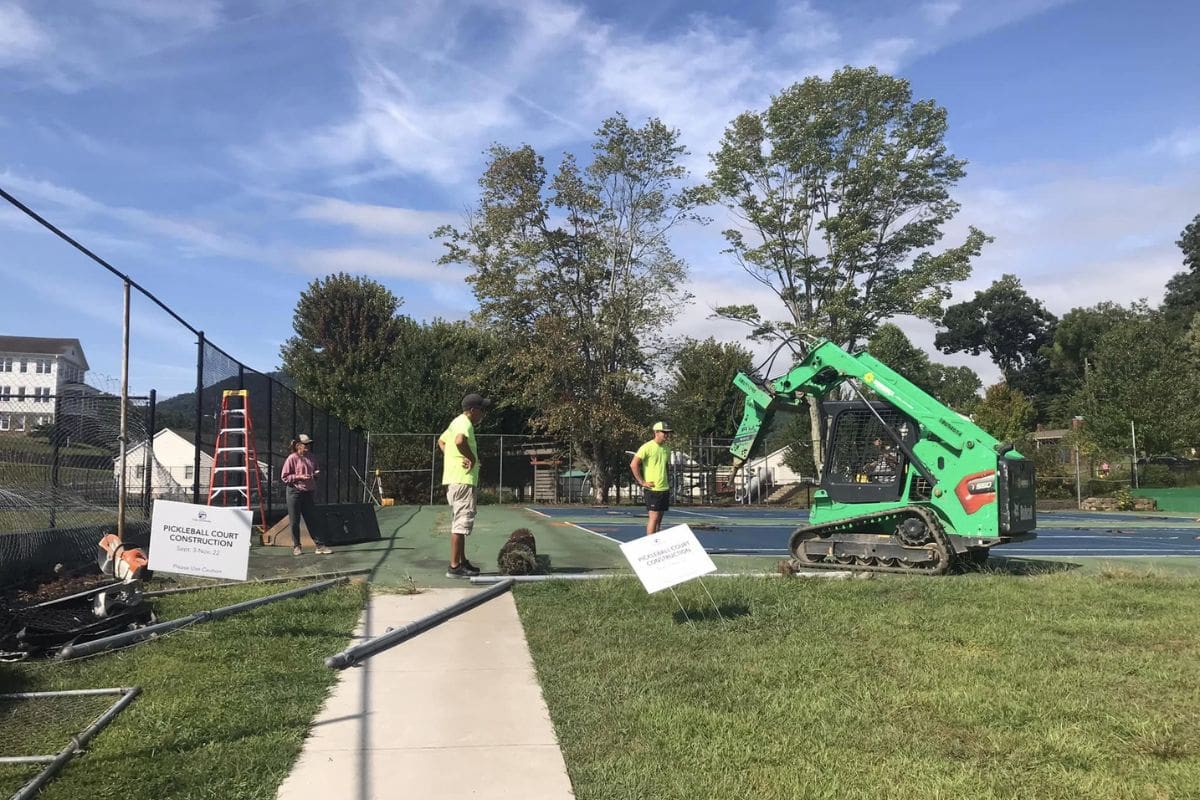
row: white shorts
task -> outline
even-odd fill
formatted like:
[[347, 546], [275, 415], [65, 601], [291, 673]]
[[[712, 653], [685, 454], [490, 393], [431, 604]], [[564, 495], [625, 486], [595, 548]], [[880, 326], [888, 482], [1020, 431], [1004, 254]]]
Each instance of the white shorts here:
[[451, 508], [452, 517], [450, 530], [452, 534], [471, 535], [476, 517], [476, 486], [465, 484], [447, 484], [447, 500]]

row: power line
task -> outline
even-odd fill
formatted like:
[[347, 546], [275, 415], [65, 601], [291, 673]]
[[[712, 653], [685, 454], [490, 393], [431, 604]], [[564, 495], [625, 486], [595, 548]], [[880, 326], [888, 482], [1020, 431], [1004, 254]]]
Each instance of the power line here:
[[[123, 281], [128, 283], [191, 332], [198, 337], [202, 335], [201, 331], [189, 323], [157, 297], [126, 274], [122, 272], [26, 205], [0, 186], [0, 195], [12, 205], [64, 241]], [[238, 360], [206, 339], [205, 344], [235, 362], [242, 363]]]

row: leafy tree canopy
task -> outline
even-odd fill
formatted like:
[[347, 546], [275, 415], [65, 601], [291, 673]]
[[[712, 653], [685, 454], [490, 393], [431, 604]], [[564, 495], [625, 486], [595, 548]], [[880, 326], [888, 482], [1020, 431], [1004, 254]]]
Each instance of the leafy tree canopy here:
[[597, 500], [605, 496], [626, 443], [644, 434], [649, 407], [639, 390], [655, 359], [667, 349], [662, 333], [688, 298], [684, 285], [687, 267], [671, 250], [667, 235], [685, 220], [697, 220], [698, 193], [683, 186], [687, 177], [679, 133], [655, 118], [638, 128], [619, 115], [606, 120], [597, 131], [590, 164], [582, 168], [573, 156], [565, 155], [552, 178], [533, 147], [492, 146], [480, 184], [480, 202], [462, 229], [447, 226], [436, 232], [447, 248], [441, 263], [467, 264], [479, 306], [477, 321], [497, 334], [501, 348], [492, 356], [491, 373], [505, 378], [504, 396], [534, 410], [533, 426], [579, 444], [578, 458], [591, 468]]

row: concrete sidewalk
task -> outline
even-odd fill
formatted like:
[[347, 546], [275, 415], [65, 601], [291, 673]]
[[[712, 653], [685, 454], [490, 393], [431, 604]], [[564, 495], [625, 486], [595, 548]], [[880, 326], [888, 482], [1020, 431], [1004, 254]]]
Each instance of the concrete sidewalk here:
[[[367, 661], [362, 667], [345, 669], [318, 716], [297, 763], [278, 791], [279, 800], [418, 798], [433, 800], [465, 798], [528, 798], [532, 800], [567, 800], [573, 793], [511, 594], [505, 594]], [[382, 595], [372, 597], [356, 635], [374, 636], [447, 606], [477, 589], [429, 589], [417, 595]]]

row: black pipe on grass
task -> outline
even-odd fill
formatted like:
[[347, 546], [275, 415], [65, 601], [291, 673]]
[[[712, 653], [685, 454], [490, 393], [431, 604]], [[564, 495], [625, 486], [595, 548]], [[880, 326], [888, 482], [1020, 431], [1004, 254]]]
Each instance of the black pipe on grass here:
[[326, 666], [332, 669], [344, 669], [413, 638], [457, 616], [507, 592], [513, 587], [515, 581], [509, 578], [469, 596], [449, 606], [410, 623], [358, 644], [327, 658], [325, 662]]
[[201, 611], [185, 617], [136, 629], [83, 643], [66, 645], [59, 651], [58, 658], [65, 660], [91, 655], [117, 647], [136, 643], [144, 639], [175, 630], [199, 622], [218, 619], [281, 600], [295, 598], [326, 589], [346, 581], [345, 576], [299, 588], [209, 611]]
[[226, 582], [165, 589], [143, 592], [142, 596], [147, 598], [194, 592], [208, 589], [236, 587], [240, 586], [266, 584], [285, 582], [293, 582], [300, 579], [320, 579], [357, 576], [370, 573], [373, 568], [366, 567], [349, 570], [261, 579], [247, 582]]
[[41, 788], [54, 777], [71, 758], [84, 749], [88, 742], [105, 727], [127, 706], [141, 693], [140, 686], [120, 689], [102, 690], [88, 693], [122, 693], [122, 697], [82, 732], [76, 736], [59, 752], [43, 771], [13, 795], [12, 800], [28, 800], [38, 794]]

